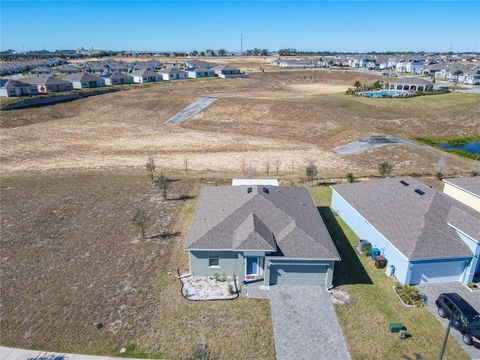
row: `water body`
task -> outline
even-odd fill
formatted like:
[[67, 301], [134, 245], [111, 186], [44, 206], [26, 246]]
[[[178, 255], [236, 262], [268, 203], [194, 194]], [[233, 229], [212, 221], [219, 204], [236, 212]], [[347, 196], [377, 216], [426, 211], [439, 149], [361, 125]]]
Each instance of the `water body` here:
[[452, 145], [444, 143], [443, 144], [439, 144], [440, 147], [446, 149], [457, 149], [465, 151], [472, 154], [480, 154], [480, 142], [471, 142], [461, 145]]
[[385, 90], [381, 91], [367, 91], [363, 93], [364, 96], [376, 98], [380, 98], [386, 96], [391, 96], [395, 97], [396, 96], [404, 95], [408, 92], [400, 91], [394, 91]]

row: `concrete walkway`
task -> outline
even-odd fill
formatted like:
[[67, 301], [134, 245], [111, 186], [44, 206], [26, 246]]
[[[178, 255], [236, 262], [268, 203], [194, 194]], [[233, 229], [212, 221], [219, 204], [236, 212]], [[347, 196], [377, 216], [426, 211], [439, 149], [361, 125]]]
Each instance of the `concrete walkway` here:
[[182, 110], [167, 120], [164, 124], [167, 125], [179, 125], [186, 121], [203, 110], [218, 99], [218, 98], [210, 96], [206, 96], [199, 99], [190, 104]]
[[125, 360], [129, 358], [123, 358], [104, 356], [85, 355], [77, 354], [70, 354], [49, 352], [23, 349], [4, 347], [0, 347], [0, 360]]
[[273, 330], [277, 360], [342, 360], [351, 359], [342, 333], [329, 295], [323, 287], [309, 286], [271, 286], [269, 293], [271, 307]]
[[[417, 285], [419, 291], [427, 296], [427, 307], [446, 329], [449, 320], [441, 318], [438, 314], [437, 306], [436, 306], [435, 301], [440, 293], [457, 293], [478, 311], [480, 312], [480, 292], [470, 292], [464, 285], [459, 282], [450, 282], [446, 283], [433, 283]], [[463, 343], [460, 332], [452, 328], [450, 332], [450, 336], [454, 337], [466, 352], [474, 359], [480, 359], [480, 349], [473, 346], [469, 346]]]
[[351, 142], [341, 146], [334, 148], [334, 150], [337, 154], [342, 155], [351, 154], [365, 151], [369, 149], [381, 147], [386, 145], [397, 144], [408, 145], [421, 146], [425, 146], [408, 140], [406, 140], [390, 136], [376, 135], [374, 136], [369, 136], [356, 141]]

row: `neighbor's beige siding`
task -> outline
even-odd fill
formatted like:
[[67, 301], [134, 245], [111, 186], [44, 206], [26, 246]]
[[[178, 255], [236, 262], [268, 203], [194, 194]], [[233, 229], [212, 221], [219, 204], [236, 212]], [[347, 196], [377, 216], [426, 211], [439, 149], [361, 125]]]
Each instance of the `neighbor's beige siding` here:
[[452, 197], [470, 207], [480, 212], [480, 198], [459, 188], [445, 182], [444, 189], [444, 193]]

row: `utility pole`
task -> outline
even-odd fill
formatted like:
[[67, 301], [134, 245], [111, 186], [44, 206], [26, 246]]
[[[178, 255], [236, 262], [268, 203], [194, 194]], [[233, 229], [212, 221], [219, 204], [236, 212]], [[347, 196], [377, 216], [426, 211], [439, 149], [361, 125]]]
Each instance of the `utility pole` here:
[[449, 334], [451, 326], [451, 321], [449, 321], [448, 324], [444, 337], [442, 347], [439, 355], [438, 360], [442, 360], [445, 350]]
[[241, 37], [240, 41], [241, 39], [240, 46], [240, 53], [243, 54], [243, 33], [241, 33]]

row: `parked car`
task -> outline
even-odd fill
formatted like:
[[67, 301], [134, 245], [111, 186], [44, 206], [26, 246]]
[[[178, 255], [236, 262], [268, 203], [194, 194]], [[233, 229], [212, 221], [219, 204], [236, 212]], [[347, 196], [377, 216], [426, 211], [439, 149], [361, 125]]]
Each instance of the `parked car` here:
[[439, 316], [450, 320], [453, 327], [461, 333], [463, 342], [468, 345], [472, 345], [475, 343], [480, 344], [480, 314], [467, 302], [459, 295], [456, 293], [441, 293], [435, 302], [437, 306]]

